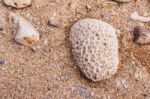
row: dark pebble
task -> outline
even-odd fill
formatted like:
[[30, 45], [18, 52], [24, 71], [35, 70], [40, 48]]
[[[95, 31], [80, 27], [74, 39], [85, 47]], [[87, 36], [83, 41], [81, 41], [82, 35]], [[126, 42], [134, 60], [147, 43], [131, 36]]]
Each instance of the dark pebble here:
[[149, 28], [142, 26], [138, 26], [136, 27], [135, 28], [133, 33], [134, 35], [134, 40], [133, 41], [138, 44], [142, 45], [146, 45], [150, 44], [150, 28]]
[[1, 59], [0, 60], [0, 65], [4, 64], [5, 62], [5, 60]]

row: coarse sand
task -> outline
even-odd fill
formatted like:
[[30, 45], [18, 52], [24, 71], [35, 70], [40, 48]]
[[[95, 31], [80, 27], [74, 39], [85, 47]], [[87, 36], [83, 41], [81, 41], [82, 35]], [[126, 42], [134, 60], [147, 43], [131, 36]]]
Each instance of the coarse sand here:
[[[140, 46], [134, 43], [133, 42], [133, 34], [134, 27], [139, 25], [150, 26], [150, 23], [141, 23], [130, 20], [130, 14], [137, 10], [141, 15], [145, 15], [150, 16], [150, 0], [134, 0], [129, 3], [117, 3], [113, 1], [105, 0], [33, 0], [32, 6], [21, 9], [15, 9], [7, 6], [3, 4], [2, 0], [0, 0], [0, 16], [4, 17], [8, 21], [7, 17], [9, 12], [11, 11], [23, 16], [25, 18], [40, 32], [41, 37], [45, 38], [48, 41], [46, 45], [40, 45], [38, 50], [34, 53], [30, 48], [21, 45], [14, 42], [14, 35], [13, 35], [9, 24], [6, 24], [4, 28], [0, 33], [0, 58], [5, 60], [5, 64], [0, 65], [0, 99], [149, 99], [150, 97], [150, 46]], [[70, 43], [69, 40], [69, 34], [70, 28], [74, 23], [83, 18], [92, 18], [99, 19], [108, 23], [114, 26], [118, 31], [120, 61], [119, 68], [116, 74], [111, 77], [111, 78], [95, 83], [87, 79], [80, 71], [72, 56]], [[59, 21], [59, 27], [52, 26], [48, 25], [48, 20], [51, 18], [55, 18], [55, 20]]]

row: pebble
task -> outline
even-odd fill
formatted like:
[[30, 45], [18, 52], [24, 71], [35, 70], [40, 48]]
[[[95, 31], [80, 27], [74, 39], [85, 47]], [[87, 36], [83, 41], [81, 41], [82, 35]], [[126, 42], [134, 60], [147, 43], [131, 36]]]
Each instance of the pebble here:
[[146, 22], [150, 22], [150, 17], [147, 17], [139, 15], [137, 11], [136, 11], [134, 12], [130, 15], [130, 18], [135, 21]]
[[56, 27], [60, 27], [60, 22], [58, 20], [54, 18], [50, 18], [48, 21], [48, 25]]
[[5, 62], [5, 60], [1, 59], [0, 60], [0, 65], [4, 64]]
[[133, 1], [134, 0], [114, 0], [114, 1], [122, 3], [125, 3]]
[[33, 45], [39, 41], [40, 36], [39, 32], [35, 29], [31, 23], [30, 23], [25, 19], [21, 16], [18, 16], [18, 15], [14, 13], [10, 13], [10, 18], [12, 21], [13, 26], [12, 26], [14, 30], [13, 29], [15, 36], [15, 41], [23, 45], [32, 47], [32, 45]]
[[85, 76], [91, 80], [95, 82], [98, 81], [108, 78], [109, 78], [114, 74], [115, 74], [118, 68], [119, 61], [118, 54], [118, 41], [116, 31], [111, 25], [105, 22], [95, 19], [83, 19], [79, 21], [72, 26], [70, 32], [70, 40], [72, 47], [72, 52], [75, 59], [79, 67]]
[[31, 47], [31, 49], [33, 52], [37, 52], [38, 49], [35, 47]]
[[86, 7], [88, 10], [92, 9], [92, 6], [88, 4], [87, 3]]
[[85, 98], [83, 99], [92, 99], [94, 97], [92, 97], [94, 93], [95, 92], [91, 92], [93, 91], [89, 89], [89, 88], [81, 86], [72, 86], [72, 92], [83, 97]]
[[134, 42], [141, 45], [145, 45], [150, 44], [150, 28], [143, 26], [139, 26], [135, 27], [133, 34], [134, 34]]
[[3, 0], [4, 3], [9, 6], [19, 9], [19, 8], [23, 8], [31, 5], [32, 1], [30, 0]]
[[64, 74], [60, 74], [62, 75], [59, 75], [55, 78], [59, 81], [63, 81], [68, 80], [68, 75]]

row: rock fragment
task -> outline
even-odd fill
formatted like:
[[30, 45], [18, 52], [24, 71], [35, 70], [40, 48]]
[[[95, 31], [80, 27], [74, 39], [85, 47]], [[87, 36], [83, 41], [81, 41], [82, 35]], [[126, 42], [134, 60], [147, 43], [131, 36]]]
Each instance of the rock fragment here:
[[138, 44], [143, 45], [150, 44], [150, 28], [149, 28], [142, 26], [138, 26], [136, 27], [135, 28], [133, 33], [134, 35], [134, 42]]
[[24, 45], [28, 46], [32, 47], [31, 46], [39, 41], [40, 35], [38, 31], [33, 27], [31, 23], [30, 23], [22, 17], [17, 15], [18, 14], [12, 13], [10, 13], [10, 17], [9, 15], [11, 21], [12, 21], [14, 31], [13, 29], [13, 31], [16, 36], [15, 37], [15, 41], [19, 43]]
[[91, 89], [86, 87], [80, 86], [72, 86], [72, 92], [76, 94], [81, 96], [86, 99], [92, 99], [92, 97], [93, 99], [92, 94], [95, 94], [91, 91], [93, 90], [89, 90]]
[[92, 10], [92, 6], [88, 4], [86, 5], [86, 9], [90, 10], [91, 8]]
[[32, 1], [30, 0], [3, 0], [3, 1], [6, 5], [16, 8], [20, 9], [18, 8], [23, 8], [28, 6], [31, 5]]
[[48, 25], [56, 27], [60, 27], [60, 21], [59, 23], [58, 19], [54, 18], [50, 18], [48, 21]]
[[134, 12], [130, 15], [130, 18], [135, 21], [146, 22], [150, 22], [150, 17], [147, 17], [139, 15], [137, 11], [136, 11]]
[[118, 41], [116, 33], [116, 30], [110, 25], [109, 24], [96, 19], [83, 19], [74, 24], [71, 28], [70, 35], [70, 41], [72, 45], [72, 51], [75, 59], [79, 67], [85, 76], [95, 82], [98, 81], [111, 77], [112, 75], [116, 73], [118, 66], [119, 62], [118, 53]]

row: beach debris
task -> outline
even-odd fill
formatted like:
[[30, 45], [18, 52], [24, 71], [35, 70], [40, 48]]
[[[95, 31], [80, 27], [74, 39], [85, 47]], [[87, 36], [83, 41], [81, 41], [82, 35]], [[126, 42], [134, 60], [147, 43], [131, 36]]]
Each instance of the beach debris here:
[[18, 16], [18, 15], [14, 13], [10, 13], [10, 17], [9, 15], [11, 22], [12, 20], [13, 27], [13, 31], [15, 35], [15, 38], [14, 38], [16, 42], [17, 42], [24, 45], [28, 46], [32, 47], [31, 46], [39, 41], [40, 35], [38, 31], [34, 28], [32, 24], [27, 21], [26, 19], [21, 16]]
[[130, 18], [135, 21], [146, 22], [150, 22], [150, 17], [143, 16], [139, 15], [137, 11], [136, 11], [134, 12], [130, 15]]
[[95, 82], [98, 81], [111, 77], [114, 73], [115, 74], [118, 68], [119, 61], [118, 54], [118, 41], [116, 33], [116, 29], [115, 29], [109, 24], [99, 20], [95, 19], [82, 19], [74, 24], [71, 28], [70, 35], [70, 41], [72, 45], [72, 52], [77, 63], [79, 67], [85, 76]]
[[31, 5], [32, 1], [33, 0], [3, 0], [4, 4], [7, 4], [5, 5], [9, 6], [19, 9], [19, 8], [23, 8]]
[[143, 26], [139, 26], [135, 27], [133, 34], [134, 34], [134, 42], [138, 44], [143, 45], [150, 44], [150, 28]]
[[61, 20], [60, 20], [57, 18], [52, 17], [52, 19], [51, 17], [48, 21], [48, 25], [59, 28], [61, 28]]
[[89, 89], [89, 88], [81, 86], [74, 86], [76, 85], [72, 86], [72, 92], [76, 94], [85, 98], [86, 99], [91, 99], [93, 95], [91, 95], [95, 93], [91, 92], [93, 91]]

